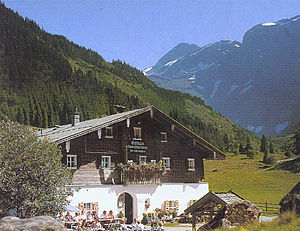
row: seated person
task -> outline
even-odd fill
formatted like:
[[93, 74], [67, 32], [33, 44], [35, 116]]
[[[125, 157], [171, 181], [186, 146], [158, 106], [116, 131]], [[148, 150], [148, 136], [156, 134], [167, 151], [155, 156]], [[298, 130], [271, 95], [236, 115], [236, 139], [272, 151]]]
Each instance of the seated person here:
[[108, 217], [108, 216], [105, 210], [104, 210], [101, 216], [99, 217], [102, 219], [107, 219]]
[[71, 216], [69, 211], [67, 211], [67, 213], [65, 217], [65, 221], [68, 222], [72, 222], [73, 221], [73, 217]]
[[95, 230], [99, 230], [103, 228], [102, 227], [100, 223], [100, 221], [99, 223], [97, 218], [91, 225], [91, 229]]
[[158, 226], [157, 230], [159, 231], [163, 231], [164, 230], [163, 227], [163, 222], [158, 222]]
[[121, 222], [120, 226], [120, 230], [126, 230], [127, 231], [128, 229], [125, 223], [125, 220], [124, 219], [120, 219], [122, 220], [119, 222]]
[[141, 224], [141, 221], [137, 221], [137, 223], [135, 229], [135, 230], [139, 230], [143, 231], [144, 230], [144, 226], [145, 225]]
[[95, 212], [94, 210], [92, 215], [94, 219], [95, 220], [100, 218], [96, 211]]
[[82, 222], [82, 221], [87, 219], [87, 217], [84, 210], [82, 210], [80, 215], [79, 218], [81, 222]]
[[135, 218], [134, 217], [132, 224], [131, 223], [132, 229], [135, 229], [137, 223], [137, 219]]
[[110, 210], [108, 216], [109, 219], [114, 219], [114, 215], [112, 210]]
[[59, 220], [64, 223], [65, 221], [65, 217], [63, 213], [60, 213], [60, 217], [59, 215], [58, 220]]
[[94, 220], [92, 214], [90, 210], [87, 215], [87, 221], [93, 221]]

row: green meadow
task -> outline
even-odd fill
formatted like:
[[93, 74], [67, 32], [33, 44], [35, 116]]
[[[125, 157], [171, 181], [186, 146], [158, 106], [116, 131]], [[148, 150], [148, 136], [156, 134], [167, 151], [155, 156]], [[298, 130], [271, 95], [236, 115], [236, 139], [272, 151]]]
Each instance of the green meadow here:
[[[283, 196], [291, 190], [300, 179], [299, 162], [297, 159], [297, 165], [294, 166], [292, 170], [285, 170], [280, 167], [283, 163], [277, 163], [273, 166], [266, 166], [262, 161], [264, 155], [260, 152], [254, 159], [250, 159], [245, 155], [242, 154], [235, 156], [231, 154], [227, 154], [227, 158], [224, 160], [205, 160], [205, 179], [209, 184], [210, 190], [217, 192], [232, 190], [244, 198], [253, 202], [258, 202], [279, 203]], [[276, 154], [269, 154], [274, 156], [277, 160], [286, 158], [282, 155]], [[284, 162], [286, 166], [289, 162]]]

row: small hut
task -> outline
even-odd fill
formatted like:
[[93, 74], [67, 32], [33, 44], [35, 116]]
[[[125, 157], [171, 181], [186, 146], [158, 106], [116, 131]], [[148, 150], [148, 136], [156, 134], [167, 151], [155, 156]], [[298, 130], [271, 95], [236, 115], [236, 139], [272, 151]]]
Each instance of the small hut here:
[[281, 213], [287, 211], [294, 211], [297, 213], [295, 214], [300, 214], [300, 180], [292, 189], [292, 190], [281, 199], [280, 204], [281, 207], [280, 210]]
[[185, 214], [192, 214], [192, 231], [196, 230], [196, 222], [199, 217], [208, 217], [209, 221], [200, 228], [202, 229], [212, 229], [216, 228], [225, 224], [232, 225], [240, 225], [254, 222], [258, 221], [261, 211], [255, 205], [248, 201], [247, 201], [236, 193], [231, 190], [227, 192], [215, 192], [211, 191], [205, 195], [185, 210]]

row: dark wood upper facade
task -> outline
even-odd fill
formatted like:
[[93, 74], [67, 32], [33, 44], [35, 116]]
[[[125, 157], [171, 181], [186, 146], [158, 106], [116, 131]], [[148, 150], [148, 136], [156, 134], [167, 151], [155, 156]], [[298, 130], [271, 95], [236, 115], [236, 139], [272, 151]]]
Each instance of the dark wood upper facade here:
[[[205, 141], [189, 131], [181, 125], [155, 108], [150, 106], [148, 111], [132, 116], [128, 116], [124, 119], [85, 134], [79, 135], [67, 141], [57, 141], [62, 148], [63, 162], [69, 167], [73, 174], [73, 184], [77, 185], [92, 184], [124, 184], [124, 176], [115, 168], [118, 163], [126, 163], [129, 161], [140, 163], [153, 161], [158, 162], [162, 160], [167, 169], [164, 175], [153, 176], [160, 179], [144, 181], [150, 183], [198, 183], [204, 179], [204, 173], [203, 158], [224, 158], [225, 156], [218, 150]], [[134, 175], [131, 183], [137, 183], [138, 177]], [[138, 176], [142, 179], [146, 176]]]

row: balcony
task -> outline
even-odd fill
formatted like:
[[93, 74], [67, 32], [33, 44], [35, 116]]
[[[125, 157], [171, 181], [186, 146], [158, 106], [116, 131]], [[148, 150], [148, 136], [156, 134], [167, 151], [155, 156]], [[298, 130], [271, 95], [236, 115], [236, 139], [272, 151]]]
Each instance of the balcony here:
[[129, 185], [154, 184], [161, 185], [161, 178], [162, 174], [159, 172], [140, 171], [130, 170], [124, 170], [121, 174], [121, 180], [124, 186]]

